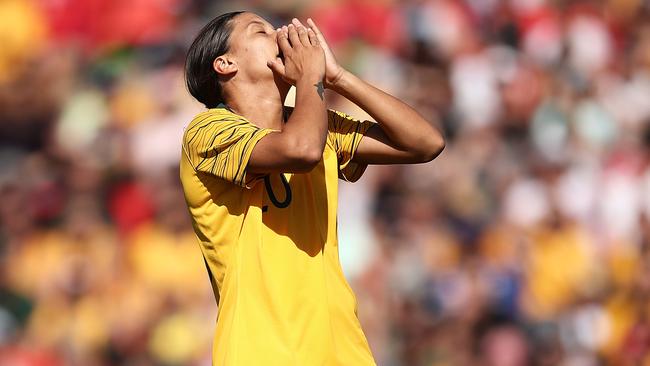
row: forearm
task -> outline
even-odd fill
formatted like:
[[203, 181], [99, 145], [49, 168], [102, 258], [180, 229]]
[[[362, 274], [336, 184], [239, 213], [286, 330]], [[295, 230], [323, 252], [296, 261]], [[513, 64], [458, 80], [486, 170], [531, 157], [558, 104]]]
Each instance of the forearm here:
[[382, 129], [395, 145], [404, 150], [423, 153], [440, 150], [444, 147], [444, 140], [440, 131], [424, 118], [419, 113], [402, 101], [360, 79], [348, 71], [343, 71], [342, 75], [330, 89], [345, 97], [366, 111], [374, 120], [378, 122]]
[[310, 80], [310, 78], [306, 78], [296, 83], [296, 98], [295, 107], [288, 121], [283, 129], [283, 133], [288, 135], [289, 139], [295, 143], [301, 154], [307, 154], [320, 160], [325, 144], [327, 133], [327, 111], [325, 102], [322, 96], [322, 88], [317, 81]]

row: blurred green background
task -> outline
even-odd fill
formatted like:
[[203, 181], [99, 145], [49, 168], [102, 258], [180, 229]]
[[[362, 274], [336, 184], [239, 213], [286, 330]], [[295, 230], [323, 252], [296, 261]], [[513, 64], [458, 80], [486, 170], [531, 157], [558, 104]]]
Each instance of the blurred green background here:
[[[499, 366], [548, 365], [650, 365], [650, 0], [555, 1], [545, 0], [330, 0], [326, 1], [90, 0], [0, 0], [0, 364], [8, 366], [111, 365], [148, 366], [210, 365], [216, 306], [183, 200], [177, 169], [183, 128], [202, 107], [185, 91], [182, 74], [185, 51], [202, 25], [222, 12], [244, 9], [254, 11], [277, 26], [310, 16], [318, 23], [341, 63], [355, 74], [403, 100], [443, 128], [448, 140], [444, 153], [430, 164], [370, 167], [358, 184], [341, 183], [339, 221], [342, 264], [358, 298], [359, 316], [379, 365], [476, 365]], [[328, 106], [362, 118], [369, 117], [357, 107], [330, 92]]]

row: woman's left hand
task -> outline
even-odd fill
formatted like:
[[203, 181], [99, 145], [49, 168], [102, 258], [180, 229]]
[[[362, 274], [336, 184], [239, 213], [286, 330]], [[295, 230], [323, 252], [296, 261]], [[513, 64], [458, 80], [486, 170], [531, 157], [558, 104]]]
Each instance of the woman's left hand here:
[[[334, 87], [343, 74], [344, 70], [338, 63], [333, 53], [329, 47], [323, 35], [312, 19], [308, 17], [307, 23], [309, 28], [314, 31], [323, 50], [325, 55], [325, 69], [324, 86], [330, 89]], [[303, 25], [297, 18], [293, 18], [292, 23], [296, 26]]]

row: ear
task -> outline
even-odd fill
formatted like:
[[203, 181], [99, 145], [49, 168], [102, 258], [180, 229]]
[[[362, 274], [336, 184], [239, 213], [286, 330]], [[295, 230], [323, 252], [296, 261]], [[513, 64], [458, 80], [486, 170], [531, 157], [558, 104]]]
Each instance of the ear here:
[[213, 62], [213, 69], [221, 76], [229, 76], [235, 73], [238, 69], [237, 63], [231, 58], [226, 55], [221, 55], [216, 58]]

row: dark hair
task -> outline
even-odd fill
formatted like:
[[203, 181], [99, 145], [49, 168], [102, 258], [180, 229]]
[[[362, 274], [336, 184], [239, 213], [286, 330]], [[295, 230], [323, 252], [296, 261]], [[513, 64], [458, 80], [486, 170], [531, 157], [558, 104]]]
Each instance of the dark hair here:
[[236, 11], [227, 13], [220, 15], [213, 19], [201, 29], [189, 48], [185, 64], [185, 79], [187, 87], [191, 95], [208, 108], [213, 108], [223, 101], [222, 91], [217, 72], [213, 68], [213, 62], [217, 57], [226, 53], [229, 49], [229, 40], [232, 29], [230, 22], [234, 17], [244, 12], [242, 11]]

